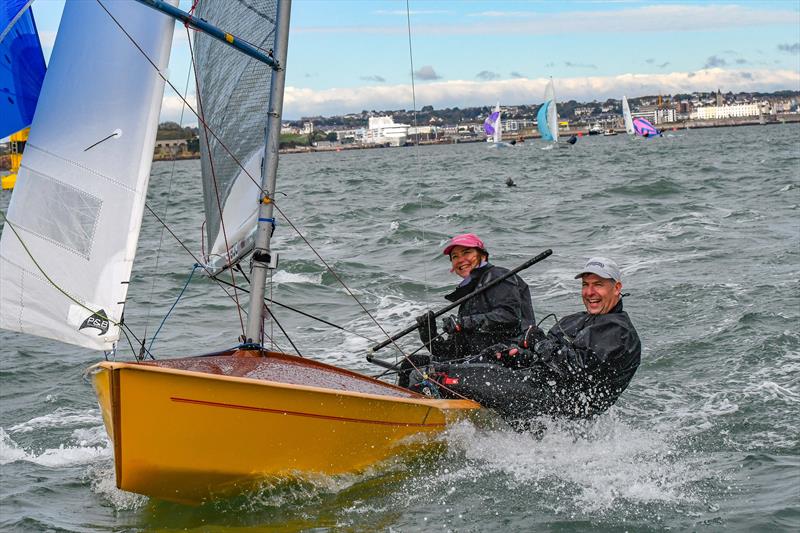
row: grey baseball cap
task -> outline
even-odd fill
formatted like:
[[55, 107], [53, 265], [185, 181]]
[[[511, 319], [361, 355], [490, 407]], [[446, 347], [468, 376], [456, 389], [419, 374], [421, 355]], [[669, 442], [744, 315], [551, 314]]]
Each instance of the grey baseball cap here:
[[575, 276], [575, 279], [581, 278], [586, 274], [593, 273], [603, 278], [610, 279], [617, 281], [621, 281], [621, 271], [615, 262], [610, 259], [602, 257], [592, 257], [587, 262], [583, 270]]

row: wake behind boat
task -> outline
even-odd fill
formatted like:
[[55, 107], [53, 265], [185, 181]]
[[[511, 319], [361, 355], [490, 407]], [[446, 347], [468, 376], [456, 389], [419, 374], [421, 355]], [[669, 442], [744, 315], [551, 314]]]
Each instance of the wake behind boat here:
[[[67, 2], [31, 129], [23, 165], [8, 210], [0, 245], [0, 327], [105, 352], [105, 360], [89, 369], [113, 449], [117, 487], [162, 499], [193, 503], [245, 489], [266, 476], [325, 474], [359, 471], [401, 451], [407, 438], [441, 432], [449, 421], [474, 413], [480, 406], [473, 401], [433, 399], [366, 376], [304, 358], [265, 350], [264, 305], [265, 278], [277, 264], [269, 243], [275, 227], [277, 157], [289, 27], [290, 0], [262, 7], [251, 2], [198, 2], [196, 17], [152, 0], [109, 2]], [[127, 327], [122, 318], [142, 220], [164, 83], [160, 75], [167, 68], [174, 24], [173, 16], [196, 28], [198, 93], [203, 101], [201, 139], [208, 252], [201, 267], [214, 281], [216, 272], [228, 272], [244, 257], [252, 257], [250, 301], [241, 344], [232, 350], [205, 356], [156, 359], [150, 344]], [[141, 356], [131, 363], [114, 362], [121, 333], [138, 345]], [[237, 37], [217, 29], [208, 22], [239, 29]], [[254, 169], [264, 170], [259, 182], [253, 178]]]

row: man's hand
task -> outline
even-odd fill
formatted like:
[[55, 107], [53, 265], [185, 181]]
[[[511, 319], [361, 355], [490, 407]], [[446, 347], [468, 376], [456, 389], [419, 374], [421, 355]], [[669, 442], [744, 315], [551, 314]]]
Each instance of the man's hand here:
[[462, 326], [458, 318], [458, 317], [451, 315], [444, 319], [443, 324], [443, 330], [451, 336], [462, 331]]
[[530, 350], [514, 345], [508, 345], [500, 343], [491, 346], [485, 349], [480, 353], [479, 358], [482, 361], [498, 363], [510, 368], [522, 368], [530, 366], [538, 360], [537, 356]]

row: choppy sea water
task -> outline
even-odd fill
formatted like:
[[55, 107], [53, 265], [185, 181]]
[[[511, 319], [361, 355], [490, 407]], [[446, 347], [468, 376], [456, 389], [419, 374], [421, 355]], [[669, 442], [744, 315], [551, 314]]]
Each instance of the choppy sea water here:
[[[37, 338], [0, 331], [0, 529], [7, 531], [651, 531], [797, 531], [800, 524], [800, 128], [796, 125], [672, 131], [664, 139], [585, 137], [569, 149], [545, 149], [545, 143], [531, 141], [505, 151], [480, 144], [419, 147], [281, 156], [279, 186], [281, 209], [385, 329], [399, 331], [427, 306], [437, 308], [456, 280], [440, 250], [451, 234], [473, 231], [485, 239], [494, 263], [511, 268], [548, 247], [555, 255], [523, 273], [532, 290], [537, 318], [580, 310], [579, 283], [572, 277], [589, 255], [613, 256], [624, 270], [625, 305], [643, 340], [642, 366], [616, 406], [594, 422], [551, 423], [542, 437], [464, 422], [449, 429], [433, 454], [399, 458], [364, 474], [293, 482], [268, 482], [256, 493], [199, 507], [170, 504], [119, 491], [114, 487], [112, 453], [90, 385], [81, 375], [103, 355]], [[375, 375], [378, 371], [363, 359], [371, 339], [380, 339], [380, 331], [282, 217], [273, 241], [281, 259], [270, 290], [273, 298], [340, 325], [345, 332], [277, 308], [274, 312], [302, 354]], [[125, 318], [137, 335], [151, 338], [187, 280], [194, 260], [146, 213]], [[215, 285], [196, 275], [153, 344], [156, 358], [199, 353], [233, 346], [242, 329], [233, 302]], [[198, 161], [154, 164], [148, 203], [192, 251], [199, 251], [202, 219]], [[291, 351], [291, 347], [275, 327], [276, 346]], [[117, 358], [130, 359], [130, 348], [123, 345]], [[5, 210], [10, 194], [3, 190], [0, 205]], [[409, 336], [402, 346], [417, 348]], [[519, 186], [505, 187], [508, 176]]]

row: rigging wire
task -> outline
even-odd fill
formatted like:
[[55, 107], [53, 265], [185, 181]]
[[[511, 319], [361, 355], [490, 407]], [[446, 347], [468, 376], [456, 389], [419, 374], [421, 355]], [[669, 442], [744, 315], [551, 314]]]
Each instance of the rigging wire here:
[[[188, 26], [186, 28], [192, 65], [192, 70], [195, 75], [195, 80], [197, 104], [200, 115], [198, 118], [203, 125], [203, 130], [206, 147], [210, 146], [208, 139], [208, 127], [203, 110], [200, 87], [198, 77], [194, 52]], [[208, 158], [217, 206], [220, 218], [220, 224], [225, 245], [225, 249], [228, 254], [230, 249], [224, 220], [222, 203], [214, 166], [213, 158], [209, 148]], [[238, 293], [234, 287], [234, 294], [235, 295], [242, 334], [244, 337], [245, 331], [245, 327], [241, 309], [238, 299]], [[236, 283], [234, 270], [231, 268], [231, 278], [234, 285]], [[230, 260], [230, 254], [227, 259]]]
[[[166, 221], [170, 202], [177, 159], [173, 157], [169, 181], [168, 191], [166, 197], [164, 211], [164, 218]], [[155, 290], [156, 276], [153, 277], [150, 289], [150, 296], [148, 299], [147, 312], [145, 320], [144, 333], [144, 338], [146, 339], [152, 307], [153, 298], [153, 294]], [[162, 225], [159, 235], [159, 243], [156, 251], [155, 264], [153, 270], [157, 274], [158, 272], [161, 251], [163, 247], [165, 227]], [[179, 127], [183, 127], [183, 120], [186, 107], [184, 103], [181, 109], [181, 113], [179, 121]], [[188, 94], [189, 83], [191, 78], [191, 71], [188, 72], [185, 86], [184, 95]], [[158, 332], [157, 331], [150, 343], [150, 349], [152, 349], [153, 341]], [[166, 315], [158, 329], [160, 330], [166, 318]], [[171, 308], [167, 315], [171, 312]]]
[[[4, 225], [10, 228], [16, 237], [34, 265], [50, 284], [70, 301], [94, 315], [99, 311], [90, 308], [69, 293], [51, 278], [35, 258], [15, 227], [15, 223], [11, 223], [3, 210], [0, 210], [0, 215], [3, 219]], [[122, 318], [118, 322], [109, 317], [105, 317], [109, 322], [123, 330], [127, 330], [140, 345], [144, 348], [144, 340], [140, 340], [130, 328], [125, 324]], [[148, 353], [151, 357], [153, 355]]]
[[[412, 106], [414, 117], [414, 123], [416, 135], [416, 142], [413, 152], [419, 181], [422, 181], [420, 173], [421, 166], [419, 160], [420, 138], [417, 110], [415, 86], [415, 78], [413, 54], [412, 35], [410, 13], [410, 0], [406, 0], [406, 14], [408, 42], [412, 96]], [[427, 258], [423, 269], [424, 293], [424, 298], [426, 309], [430, 309], [430, 295], [429, 288], [428, 273], [430, 266], [430, 258]], [[425, 221], [423, 218], [422, 231], [422, 235], [423, 251], [427, 242]], [[417, 350], [411, 354], [405, 356], [413, 366], [414, 363], [410, 361], [409, 357], [420, 350]], [[396, 354], [395, 361], [398, 359]]]

